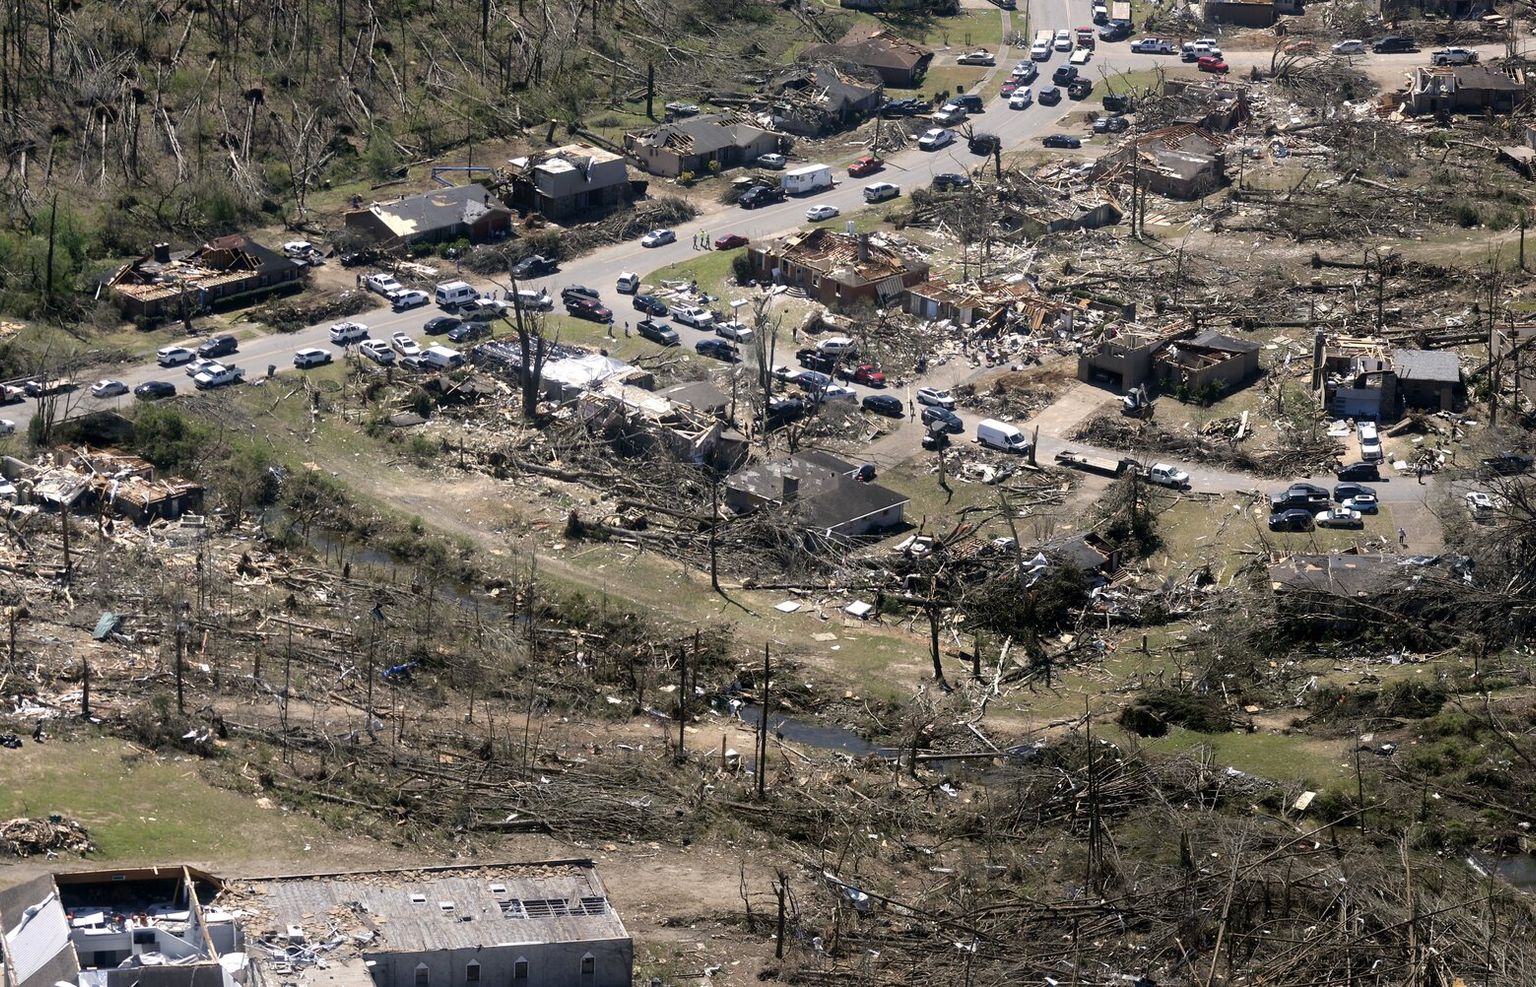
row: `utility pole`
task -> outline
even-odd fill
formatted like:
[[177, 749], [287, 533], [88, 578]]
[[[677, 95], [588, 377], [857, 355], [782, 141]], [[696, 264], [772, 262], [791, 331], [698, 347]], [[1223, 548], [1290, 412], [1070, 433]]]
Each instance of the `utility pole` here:
[[88, 660], [82, 660], [82, 694], [81, 715], [83, 719], [90, 720], [90, 680], [91, 670]]
[[67, 586], [71, 580], [70, 530], [69, 519], [70, 507], [68, 503], [61, 502], [60, 507], [63, 559], [62, 580]]
[[[710, 574], [712, 590], [718, 594], [723, 594], [719, 581], [718, 570], [718, 554], [717, 547], [718, 529], [720, 521], [719, 504], [719, 483], [711, 477], [712, 513], [708, 546], [710, 559]], [[733, 373], [733, 392], [735, 378]]]
[[184, 644], [187, 627], [185, 620], [187, 604], [183, 600], [178, 606], [175, 625], [176, 655], [175, 674], [178, 712], [184, 714], [185, 710], [184, 697]]
[[757, 794], [760, 799], [765, 796], [765, 780], [767, 756], [767, 737], [770, 690], [769, 682], [771, 671], [770, 645], [765, 642], [764, 653], [763, 684], [762, 683], [760, 726], [758, 741], [759, 753], [757, 779]]

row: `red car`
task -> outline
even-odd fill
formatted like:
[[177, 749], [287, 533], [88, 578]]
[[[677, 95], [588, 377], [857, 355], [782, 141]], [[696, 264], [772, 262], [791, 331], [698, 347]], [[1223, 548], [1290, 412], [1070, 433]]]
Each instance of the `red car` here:
[[860, 177], [872, 174], [882, 169], [884, 165], [883, 160], [873, 155], [865, 155], [849, 166], [848, 172], [851, 177]]
[[1224, 74], [1229, 73], [1229, 65], [1219, 57], [1207, 55], [1199, 58], [1197, 64], [1198, 71], [1211, 73]]
[[839, 376], [846, 380], [859, 384], [872, 387], [885, 387], [886, 379], [884, 373], [872, 364], [862, 364], [852, 369], [843, 368], [839, 372]]
[[748, 237], [733, 233], [718, 237], [714, 242], [714, 248], [721, 250], [732, 249], [747, 245], [749, 241]]
[[1001, 96], [1006, 97], [1011, 96], [1019, 87], [1019, 83], [1016, 78], [1010, 78], [1010, 80], [1004, 83], [1001, 88]]

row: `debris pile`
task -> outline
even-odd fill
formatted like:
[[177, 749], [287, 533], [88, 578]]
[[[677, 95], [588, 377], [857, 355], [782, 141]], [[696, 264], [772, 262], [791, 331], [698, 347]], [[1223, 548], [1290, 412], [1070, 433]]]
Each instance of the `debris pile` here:
[[15, 818], [0, 824], [0, 855], [23, 857], [44, 854], [51, 857], [61, 852], [87, 854], [95, 849], [84, 826], [74, 820], [51, 815], [48, 819]]

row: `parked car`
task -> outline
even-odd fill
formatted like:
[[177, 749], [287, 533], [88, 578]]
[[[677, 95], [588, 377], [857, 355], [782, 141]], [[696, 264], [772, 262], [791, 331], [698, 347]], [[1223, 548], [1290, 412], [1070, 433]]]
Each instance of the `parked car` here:
[[986, 66], [993, 66], [997, 63], [994, 53], [983, 49], [968, 52], [957, 59], [957, 64], [963, 65]]
[[1290, 509], [1271, 514], [1268, 520], [1269, 530], [1277, 532], [1288, 531], [1307, 531], [1312, 529], [1314, 525], [1314, 513], [1305, 509]]
[[1057, 67], [1054, 71], [1052, 77], [1052, 82], [1056, 85], [1061, 86], [1065, 86], [1078, 77], [1079, 72], [1076, 67], [1069, 65], [1063, 65]]
[[1358, 483], [1340, 483], [1333, 487], [1333, 499], [1340, 503], [1359, 496], [1366, 495], [1374, 497], [1376, 493], [1374, 488]]
[[676, 242], [676, 233], [670, 229], [663, 228], [650, 231], [641, 238], [641, 246], [649, 248], [653, 248]]
[[1021, 86], [1020, 82], [1010, 76], [1010, 79], [1004, 82], [1000, 90], [1000, 95], [1005, 98], [1011, 97]]
[[293, 364], [301, 370], [307, 370], [311, 367], [323, 367], [330, 362], [330, 350], [324, 350], [318, 347], [306, 347], [293, 354]]
[[390, 299], [405, 289], [403, 285], [392, 275], [381, 272], [375, 272], [364, 277], [363, 283], [365, 288]]
[[1218, 56], [1207, 55], [1200, 57], [1197, 63], [1198, 72], [1225, 74], [1230, 70], [1228, 64]]
[[886, 383], [886, 375], [872, 364], [865, 363], [852, 367], [841, 367], [836, 375], [843, 380], [870, 387], [884, 387]]
[[882, 104], [879, 110], [879, 115], [888, 118], [914, 116], [927, 113], [931, 104], [922, 100], [914, 98], [901, 98], [903, 99], [890, 100]]
[[803, 367], [820, 373], [829, 373], [835, 369], [838, 361], [833, 357], [822, 353], [813, 348], [803, 348], [796, 353], [796, 361]]
[[717, 322], [714, 327], [715, 335], [739, 344], [750, 343], [753, 338], [753, 330], [741, 323], [736, 321]]
[[722, 250], [735, 249], [746, 245], [750, 242], [748, 237], [740, 234], [730, 233], [716, 238], [713, 243], [714, 248], [718, 250]]
[[512, 276], [519, 280], [523, 280], [545, 276], [554, 273], [558, 270], [558, 262], [556, 258], [536, 254], [524, 257], [515, 263], [511, 269]]
[[1039, 76], [1038, 66], [1032, 61], [1025, 61], [1017, 64], [1011, 72], [1011, 77], [1021, 84], [1030, 84]]
[[381, 340], [371, 339], [360, 344], [359, 351], [362, 355], [381, 365], [387, 366], [393, 364], [396, 359], [396, 355], [387, 342]]
[[369, 330], [366, 325], [354, 322], [341, 322], [331, 326], [328, 335], [330, 342], [334, 344], [345, 345], [360, 342], [369, 337]]
[[1371, 462], [1380, 462], [1385, 458], [1380, 438], [1373, 436], [1371, 437], [1362, 437], [1360, 441], [1361, 456], [1364, 461]]
[[1002, 147], [1001, 139], [997, 135], [986, 133], [974, 133], [967, 141], [968, 150], [973, 154], [984, 155], [992, 155]]
[[852, 177], [864, 177], [879, 171], [884, 167], [884, 160], [875, 155], [863, 155], [848, 167], [848, 174]]
[[600, 300], [600, 295], [597, 290], [583, 285], [572, 285], [561, 289], [561, 302], [568, 302], [574, 299], [584, 298], [596, 301]]
[[391, 338], [391, 346], [402, 356], [416, 356], [421, 355], [422, 349], [418, 343], [405, 332], [395, 332]]
[[233, 335], [225, 335], [214, 336], [197, 347], [197, 355], [204, 359], [211, 359], [235, 353], [238, 348], [238, 340]]
[[927, 151], [936, 151], [948, 146], [954, 142], [955, 136], [953, 132], [943, 128], [931, 128], [922, 134], [918, 141], [919, 149]]
[[1082, 144], [1081, 140], [1075, 136], [1063, 134], [1053, 134], [1045, 137], [1042, 142], [1044, 147], [1051, 148], [1057, 148], [1076, 149], [1081, 148]]
[[392, 300], [392, 309], [397, 312], [427, 305], [431, 301], [431, 297], [426, 292], [419, 290], [408, 290], [400, 293]]
[[766, 427], [779, 427], [797, 420], [804, 416], [806, 408], [805, 402], [798, 397], [775, 397], [768, 400], [764, 413], [764, 423]]
[[839, 215], [839, 211], [837, 207], [823, 204], [813, 206], [807, 209], [806, 213], [806, 217], [810, 222], [822, 221], [833, 218]]
[[633, 309], [654, 316], [666, 316], [669, 312], [668, 306], [659, 299], [651, 295], [638, 294], [632, 299]]
[[[221, 366], [216, 360], [198, 358], [189, 362], [183, 370], [189, 378], [194, 378], [199, 374], [211, 369]], [[35, 382], [28, 382], [28, 394], [35, 393], [32, 389]]]
[[424, 323], [422, 330], [426, 336], [432, 336], [445, 334], [458, 327], [463, 321], [457, 318], [444, 316], [431, 319]]
[[696, 306], [675, 306], [672, 310], [672, 316], [678, 323], [698, 329], [708, 329], [713, 325], [714, 319], [713, 314], [706, 309]]
[[1130, 50], [1134, 53], [1143, 53], [1169, 55], [1174, 53], [1174, 46], [1172, 42], [1161, 38], [1153, 37], [1146, 37], [1131, 43]]
[[971, 187], [972, 181], [967, 175], [952, 173], [941, 173], [934, 176], [931, 182], [931, 187], [941, 190], [949, 190]]
[[1499, 505], [1497, 500], [1489, 494], [1479, 491], [1470, 491], [1465, 494], [1465, 501], [1469, 511], [1475, 521], [1483, 521], [1491, 519]]
[[637, 325], [637, 331], [641, 337], [664, 346], [676, 346], [680, 344], [680, 335], [667, 324], [647, 318], [640, 321]]
[[1133, 97], [1125, 94], [1106, 93], [1102, 100], [1104, 111], [1112, 113], [1129, 113], [1134, 111], [1135, 106]]
[[[567, 301], [565, 306], [568, 315], [576, 318], [601, 323], [611, 322], [613, 318], [612, 311], [591, 298], [582, 298], [576, 297]], [[462, 325], [449, 334], [451, 340], [454, 332], [459, 332], [463, 329]]]
[[784, 201], [785, 197], [783, 190], [775, 186], [757, 185], [751, 187], [744, 192], [738, 201], [741, 206], [746, 209], [754, 209]]
[[1381, 477], [1376, 463], [1357, 462], [1341, 467], [1336, 473], [1338, 480], [1368, 480], [1379, 481]]
[[901, 193], [899, 186], [886, 182], [879, 182], [866, 186], [863, 191], [864, 200], [868, 203], [874, 204], [899, 197]]
[[1075, 100], [1081, 100], [1087, 98], [1092, 90], [1093, 84], [1091, 80], [1087, 78], [1079, 78], [1072, 81], [1067, 88], [1067, 94], [1070, 99]]
[[816, 350], [823, 355], [838, 357], [844, 357], [856, 353], [858, 349], [856, 342], [851, 338], [844, 336], [834, 336], [819, 341], [816, 345]]
[[1100, 41], [1111, 42], [1119, 41], [1129, 37], [1133, 30], [1133, 26], [1129, 21], [1109, 21], [1099, 32], [1098, 36]]
[[156, 355], [158, 365], [165, 367], [177, 366], [189, 362], [197, 356], [192, 350], [181, 346], [169, 346], [158, 349]]
[[1101, 116], [1094, 120], [1092, 127], [1092, 131], [1097, 134], [1106, 133], [1119, 133], [1128, 129], [1130, 123], [1122, 116]]
[[734, 347], [724, 340], [715, 338], [706, 338], [695, 342], [695, 350], [700, 355], [733, 363], [739, 361]]
[[833, 384], [833, 378], [826, 373], [814, 370], [803, 370], [792, 379], [792, 383], [808, 394], [812, 395], [813, 399], [818, 399], [818, 395]]
[[899, 418], [903, 417], [905, 410], [901, 399], [893, 395], [885, 394], [865, 396], [862, 400], [861, 405], [864, 410], [887, 417]]
[[925, 407], [921, 415], [921, 421], [926, 426], [942, 425], [942, 430], [951, 434], [959, 434], [965, 431], [964, 421], [954, 412], [946, 408], [930, 406]]
[[[450, 331], [446, 336], [450, 342], [461, 344], [484, 338], [489, 338], [492, 334], [492, 329], [489, 323], [481, 321], [465, 321], [458, 327]], [[606, 320], [598, 320], [603, 321], [611, 320], [611, 312]]]
[[1062, 100], [1062, 93], [1060, 89], [1054, 86], [1041, 88], [1036, 100], [1042, 105], [1054, 105], [1059, 104]]
[[1316, 513], [1314, 517], [1315, 526], [1329, 528], [1363, 528], [1364, 524], [1360, 512], [1351, 509], [1344, 506], [1338, 506]]
[[176, 396], [177, 391], [174, 383], [167, 381], [151, 380], [140, 384], [133, 391], [135, 397], [140, 400], [157, 400]]
[[956, 400], [948, 390], [927, 386], [917, 388], [915, 395], [916, 400], [920, 405], [952, 409], [956, 407]]
[[1375, 495], [1363, 493], [1342, 501], [1341, 506], [1363, 515], [1367, 514], [1374, 515], [1379, 512], [1379, 501]]
[[1482, 464], [1486, 471], [1498, 475], [1513, 475], [1528, 472], [1536, 461], [1532, 456], [1521, 452], [1507, 451], [1498, 455], [1483, 459]]
[[113, 397], [128, 393], [129, 387], [122, 381], [110, 379], [102, 379], [91, 386], [90, 392], [94, 397], [102, 399]]
[[1314, 513], [1318, 510], [1329, 506], [1331, 502], [1329, 492], [1324, 488], [1308, 483], [1295, 483], [1286, 489], [1270, 496], [1270, 505], [1272, 514], [1295, 508], [1306, 509]]
[[1010, 109], [1019, 110], [1028, 108], [1035, 102], [1031, 90], [1025, 89], [1020, 89], [1015, 91], [1009, 99], [1008, 105]]
[[1338, 55], [1352, 55], [1363, 54], [1365, 51], [1365, 44], [1363, 40], [1357, 39], [1350, 39], [1337, 42], [1331, 46], [1331, 53]]
[[820, 402], [838, 402], [857, 403], [859, 399], [856, 391], [851, 388], [835, 384], [831, 384], [820, 390], [817, 396]]
[[212, 389], [232, 385], [244, 379], [244, 371], [237, 367], [230, 367], [216, 364], [200, 373], [193, 378], [194, 386], [200, 390]]
[[784, 155], [777, 153], [767, 153], [757, 157], [755, 164], [759, 167], [778, 170], [785, 167], [786, 163], [786, 159]]
[[1073, 46], [1073, 33], [1068, 29], [1063, 28], [1056, 30], [1054, 38], [1054, 46], [1056, 51], [1068, 52], [1072, 50]]
[[936, 122], [949, 127], [963, 122], [969, 115], [968, 111], [962, 106], [954, 102], [947, 102], [939, 110], [932, 114], [932, 119]]
[[1419, 48], [1416, 42], [1411, 38], [1399, 36], [1386, 36], [1374, 42], [1371, 47], [1373, 52], [1380, 54], [1417, 52]]

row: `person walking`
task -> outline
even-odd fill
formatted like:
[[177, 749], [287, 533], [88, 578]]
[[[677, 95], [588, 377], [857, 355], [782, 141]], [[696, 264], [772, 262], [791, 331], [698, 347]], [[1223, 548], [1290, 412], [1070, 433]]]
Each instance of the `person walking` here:
[[624, 332], [625, 338], [630, 338], [631, 334], [630, 329], [630, 325], [628, 321], [625, 321], [624, 326]]

